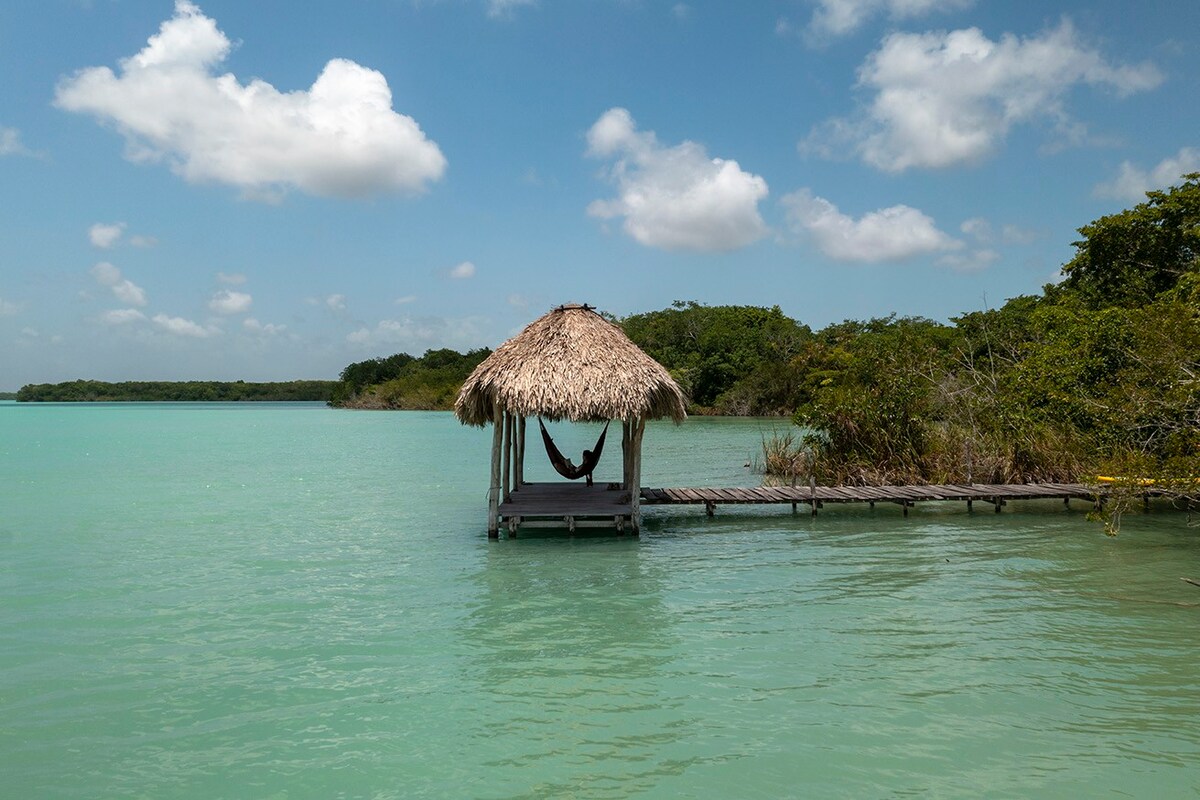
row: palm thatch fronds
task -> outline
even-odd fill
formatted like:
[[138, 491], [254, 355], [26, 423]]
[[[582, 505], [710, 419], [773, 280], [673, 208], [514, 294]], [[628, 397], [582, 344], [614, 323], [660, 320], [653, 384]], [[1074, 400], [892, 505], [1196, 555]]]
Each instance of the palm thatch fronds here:
[[496, 404], [513, 414], [525, 417], [539, 416], [548, 420], [597, 421], [617, 419], [669, 417], [679, 423], [686, 417], [683, 393], [665, 368], [638, 348], [621, 330], [587, 306], [570, 304], [558, 307], [528, 325], [521, 333], [504, 343], [474, 370], [462, 387], [455, 403], [455, 413], [464, 424], [483, 426], [493, 420]]

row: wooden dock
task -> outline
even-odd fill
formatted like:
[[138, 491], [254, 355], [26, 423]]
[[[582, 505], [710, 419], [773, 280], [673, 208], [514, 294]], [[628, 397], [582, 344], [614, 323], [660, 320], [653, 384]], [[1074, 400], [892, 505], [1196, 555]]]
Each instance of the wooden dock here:
[[966, 501], [969, 510], [975, 502], [991, 504], [997, 513], [1011, 500], [1060, 499], [1067, 503], [1072, 499], [1086, 500], [1094, 504], [1103, 502], [1107, 492], [1104, 488], [1081, 484], [1042, 483], [1036, 484], [972, 484], [882, 486], [797, 486], [730, 488], [642, 488], [642, 500], [645, 505], [703, 504], [711, 517], [716, 506], [729, 504], [746, 505], [791, 504], [794, 511], [799, 504], [808, 505], [813, 515], [826, 503], [885, 503], [901, 505], [905, 515], [915, 503], [929, 501]]
[[[794, 512], [801, 505], [806, 505], [813, 516], [827, 503], [895, 504], [902, 507], [904, 516], [918, 502], [965, 502], [969, 511], [976, 502], [992, 506], [998, 514], [1010, 501], [1055, 499], [1068, 504], [1075, 498], [1100, 508], [1110, 492], [1106, 486], [1056, 483], [1018, 484], [971, 484], [886, 486], [801, 486], [710, 488], [641, 488], [641, 505], [703, 505], [710, 517], [719, 505], [791, 505]], [[587, 486], [577, 483], [522, 483], [511, 492], [498, 507], [499, 527], [506, 528], [511, 536], [524, 527], [559, 527], [573, 532], [579, 528], [613, 528], [619, 533], [635, 530], [630, 492], [615, 483]], [[1145, 499], [1164, 494], [1151, 486], [1142, 491]]]

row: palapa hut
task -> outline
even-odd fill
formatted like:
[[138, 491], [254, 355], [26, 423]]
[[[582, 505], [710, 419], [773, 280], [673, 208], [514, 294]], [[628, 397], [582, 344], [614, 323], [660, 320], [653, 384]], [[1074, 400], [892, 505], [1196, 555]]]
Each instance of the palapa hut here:
[[[635, 534], [640, 526], [641, 444], [646, 420], [669, 417], [678, 423], [686, 418], [683, 393], [664, 367], [644, 353], [620, 329], [586, 305], [569, 304], [558, 307], [528, 325], [521, 333], [504, 343], [474, 370], [462, 387], [455, 403], [455, 413], [465, 425], [494, 425], [488, 519], [488, 536], [496, 538], [503, 522], [514, 535], [519, 525], [614, 526], [621, 531], [628, 522]], [[561, 483], [529, 484], [524, 482], [525, 431], [527, 418], [599, 422], [622, 421], [622, 483], [600, 486]], [[586, 464], [581, 469], [567, 462], [554, 464], [561, 473], [576, 478], [591, 473]], [[546, 435], [547, 449], [553, 456], [558, 453]], [[594, 453], [585, 450], [585, 463]], [[603, 447], [603, 435], [596, 449]]]

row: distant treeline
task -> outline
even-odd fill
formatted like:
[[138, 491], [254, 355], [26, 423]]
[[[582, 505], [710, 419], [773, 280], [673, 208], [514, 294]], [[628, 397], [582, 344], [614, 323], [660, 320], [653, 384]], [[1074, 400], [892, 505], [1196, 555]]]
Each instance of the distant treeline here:
[[54, 384], [33, 384], [22, 387], [15, 395], [18, 402], [62, 402], [231, 401], [328, 401], [340, 383], [335, 381], [302, 380], [286, 382], [223, 382], [201, 381], [175, 382], [127, 382], [113, 383], [89, 380], [78, 380]]
[[414, 410], [446, 410], [451, 408], [460, 387], [472, 370], [492, 352], [482, 347], [464, 354], [450, 349], [428, 350], [421, 358], [404, 353], [350, 364], [340, 374], [341, 380], [328, 403], [332, 406], [346, 408]]
[[[946, 324], [927, 319], [890, 317], [837, 323], [815, 332], [775, 308], [676, 302], [669, 308], [616, 320], [634, 342], [666, 367], [687, 394], [691, 413], [790, 416], [799, 426], [800, 463], [824, 483], [918, 483], [1076, 481], [1107, 475], [1125, 479], [1134, 490], [1144, 478], [1194, 497], [1200, 487], [1200, 172], [1167, 191], [1148, 193], [1146, 202], [1083, 226], [1061, 283], [1045, 286], [1041, 294], [1014, 298], [999, 308], [965, 313]], [[348, 366], [333, 404], [396, 408], [449, 408], [462, 381], [489, 352], [439, 350], [418, 359], [404, 354]]]
[[15, 400], [17, 395], [13, 392], [0, 392], [0, 400]]

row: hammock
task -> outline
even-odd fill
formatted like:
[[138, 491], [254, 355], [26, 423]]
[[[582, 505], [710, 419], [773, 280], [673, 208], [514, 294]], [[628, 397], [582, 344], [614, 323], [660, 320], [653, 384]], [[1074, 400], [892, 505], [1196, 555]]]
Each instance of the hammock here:
[[608, 428], [608, 422], [605, 426], [592, 450], [584, 450], [581, 464], [576, 466], [561, 454], [539, 416], [538, 420], [543, 441], [550, 461], [558, 473], [564, 477], [573, 480], [584, 477], [588, 486], [593, 486], [592, 473], [597, 465], [602, 453]]

